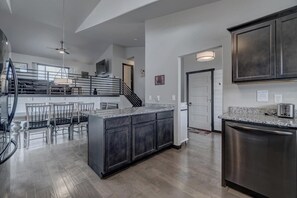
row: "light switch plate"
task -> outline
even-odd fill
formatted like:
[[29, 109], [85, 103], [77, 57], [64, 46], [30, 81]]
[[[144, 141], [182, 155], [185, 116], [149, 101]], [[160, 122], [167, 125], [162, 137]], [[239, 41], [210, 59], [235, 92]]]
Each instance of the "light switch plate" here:
[[282, 103], [283, 102], [283, 98], [281, 94], [275, 94], [274, 99], [276, 104], [277, 103]]
[[150, 100], [152, 100], [152, 96], [150, 94], [149, 99]]

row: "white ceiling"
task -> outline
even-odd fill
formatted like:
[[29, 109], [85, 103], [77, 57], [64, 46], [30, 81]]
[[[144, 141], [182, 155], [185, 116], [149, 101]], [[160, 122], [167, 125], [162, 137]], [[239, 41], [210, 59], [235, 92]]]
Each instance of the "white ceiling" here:
[[[92, 64], [95, 62], [110, 44], [116, 44], [129, 47], [134, 46], [144, 46], [145, 34], [144, 20], [161, 16], [209, 3], [214, 2], [219, 0], [161, 0], [132, 11], [110, 20], [76, 33], [75, 32], [101, 0], [66, 0], [65, 25], [65, 45], [71, 53], [66, 59]], [[62, 0], [11, 0], [12, 15], [10, 13], [5, 0], [0, 0], [0, 28], [4, 31], [11, 43], [14, 52], [19, 53], [50, 58], [61, 58], [57, 52], [47, 47], [55, 48], [59, 46], [59, 42], [62, 38]]]

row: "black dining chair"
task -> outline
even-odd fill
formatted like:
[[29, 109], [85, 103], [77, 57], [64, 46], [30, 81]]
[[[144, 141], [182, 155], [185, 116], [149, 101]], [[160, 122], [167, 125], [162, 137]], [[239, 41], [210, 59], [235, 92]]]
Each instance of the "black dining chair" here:
[[53, 104], [53, 113], [52, 111], [53, 117], [52, 115], [53, 119], [51, 121], [51, 137], [58, 134], [58, 130], [62, 128], [63, 130], [66, 126], [68, 129], [68, 136], [71, 141], [73, 138], [73, 118], [74, 108], [74, 104]]
[[77, 120], [75, 120], [77, 124], [78, 128], [78, 132], [81, 133], [82, 133], [83, 127], [87, 127], [88, 121], [88, 116], [85, 114], [83, 113], [86, 112], [93, 111], [94, 109], [94, 105], [96, 104], [92, 103], [79, 103], [78, 106], [78, 115]]
[[[50, 124], [51, 110], [51, 106], [49, 105], [45, 105], [41, 106], [39, 105], [35, 106], [33, 105], [30, 105], [26, 106], [26, 116], [27, 120], [25, 124], [24, 125], [24, 139], [25, 147], [29, 148], [30, 142], [30, 140], [45, 138], [47, 143], [49, 142], [50, 134]], [[42, 137], [37, 137], [38, 134], [42, 134]]]

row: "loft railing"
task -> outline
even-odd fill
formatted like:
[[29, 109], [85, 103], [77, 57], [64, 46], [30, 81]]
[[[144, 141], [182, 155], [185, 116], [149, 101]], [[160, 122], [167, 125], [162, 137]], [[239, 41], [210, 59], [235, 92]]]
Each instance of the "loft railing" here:
[[[45, 96], [43, 95], [58, 96], [64, 95], [67, 96], [90, 96], [94, 95], [103, 96], [119, 96], [121, 93], [121, 79], [115, 78], [108, 78], [98, 77], [90, 75], [83, 76], [79, 74], [74, 74], [72, 73], [66, 74], [69, 79], [72, 79], [73, 84], [69, 85], [57, 85], [53, 83], [54, 78], [59, 77], [59, 73], [58, 75], [57, 72], [48, 72], [40, 71], [32, 69], [28, 69], [27, 72], [22, 72], [17, 69], [18, 85], [18, 91], [19, 95], [38, 95]], [[11, 93], [15, 92], [14, 91], [15, 87], [11, 87]], [[97, 94], [93, 94], [95, 89], [96, 89]]]
[[142, 101], [131, 89], [125, 82], [121, 81], [122, 85], [121, 91], [121, 95], [124, 95], [130, 102], [133, 106], [134, 107], [141, 107], [142, 105]]

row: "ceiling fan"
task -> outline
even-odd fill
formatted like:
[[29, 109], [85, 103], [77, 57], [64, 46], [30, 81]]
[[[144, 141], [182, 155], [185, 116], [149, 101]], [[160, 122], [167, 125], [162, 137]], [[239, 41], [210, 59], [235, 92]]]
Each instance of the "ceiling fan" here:
[[[60, 41], [61, 46], [59, 47], [61, 48], [51, 48], [49, 49], [53, 49], [57, 51], [64, 56], [64, 54], [70, 55], [68, 54], [70, 54], [69, 52], [64, 46], [65, 42], [64, 44], [65, 34], [65, 0], [63, 0], [63, 28], [62, 26], [63, 32], [62, 31], [63, 35], [63, 40]], [[64, 60], [64, 57], [63, 58]]]
[[59, 52], [61, 54], [69, 54], [67, 55], [71, 54], [66, 50], [68, 49], [64, 48], [64, 41], [60, 41], [61, 47], [59, 48], [55, 48], [55, 50]]

